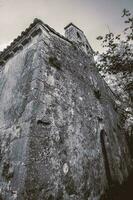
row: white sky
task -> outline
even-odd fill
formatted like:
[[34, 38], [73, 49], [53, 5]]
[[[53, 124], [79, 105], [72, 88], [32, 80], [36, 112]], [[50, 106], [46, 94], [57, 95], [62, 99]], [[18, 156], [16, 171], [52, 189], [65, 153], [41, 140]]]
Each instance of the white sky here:
[[94, 50], [101, 50], [100, 43], [96, 39], [97, 35], [102, 35], [108, 31], [107, 25], [109, 25], [111, 31], [118, 33], [122, 31], [123, 23], [121, 17], [121, 11], [125, 8], [130, 9], [131, 13], [133, 10], [133, 0], [0, 0], [0, 48], [2, 49], [14, 39], [23, 31], [30, 25], [35, 17], [40, 18], [44, 23], [48, 24], [58, 32], [65, 34], [63, 29], [68, 23], [72, 22], [84, 31], [91, 45]]

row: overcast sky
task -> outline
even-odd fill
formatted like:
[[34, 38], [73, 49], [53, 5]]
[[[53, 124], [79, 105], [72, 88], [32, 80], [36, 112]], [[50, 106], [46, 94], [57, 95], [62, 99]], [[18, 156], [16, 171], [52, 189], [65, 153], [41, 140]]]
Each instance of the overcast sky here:
[[68, 23], [72, 22], [84, 31], [91, 45], [94, 50], [101, 50], [100, 44], [96, 39], [97, 35], [102, 35], [108, 31], [108, 25], [110, 30], [116, 33], [120, 33], [123, 27], [123, 22], [120, 16], [123, 9], [124, 8], [130, 9], [131, 12], [133, 12], [133, 0], [0, 0], [0, 48], [2, 48], [9, 43], [14, 39], [23, 31], [27, 28], [34, 18], [40, 18], [43, 22], [48, 24], [58, 32], [64, 35], [64, 28]]

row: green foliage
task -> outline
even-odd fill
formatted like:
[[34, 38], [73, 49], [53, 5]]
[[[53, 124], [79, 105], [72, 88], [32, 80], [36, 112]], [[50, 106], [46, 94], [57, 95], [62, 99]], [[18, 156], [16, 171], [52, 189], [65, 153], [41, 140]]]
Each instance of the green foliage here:
[[98, 35], [97, 40], [102, 41], [102, 46], [105, 50], [104, 53], [100, 54], [99, 56], [99, 60], [97, 63], [97, 67], [100, 69], [98, 70], [109, 71], [116, 73], [120, 71], [126, 71], [131, 72], [133, 69], [133, 15], [131, 15], [130, 11], [125, 9], [124, 9], [121, 17], [124, 19], [125, 26], [124, 30], [121, 34], [115, 35], [115, 34], [110, 32], [105, 35], [103, 38], [103, 36], [99, 36]]

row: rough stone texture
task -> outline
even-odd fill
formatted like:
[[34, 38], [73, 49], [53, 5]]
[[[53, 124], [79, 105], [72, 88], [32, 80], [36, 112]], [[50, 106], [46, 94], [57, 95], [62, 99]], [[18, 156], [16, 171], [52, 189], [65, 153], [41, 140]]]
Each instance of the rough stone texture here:
[[120, 71], [116, 73], [103, 72], [101, 68], [100, 74], [104, 77], [104, 79], [115, 94], [118, 96], [119, 100], [118, 102], [117, 100], [117, 104], [122, 107], [124, 112], [125, 118], [125, 123], [123, 124], [123, 128], [125, 131], [127, 138], [130, 150], [133, 159], [133, 72], [126, 72]]
[[80, 49], [81, 47], [83, 51], [85, 51], [88, 55], [92, 55], [93, 53], [93, 51], [87, 39], [82, 30], [81, 30], [72, 23], [71, 23], [65, 27], [65, 34], [66, 38], [67, 38], [72, 41], [77, 43], [77, 45], [79, 45]]
[[127, 144], [124, 133], [121, 129], [122, 117], [122, 110], [115, 105], [116, 97], [112, 92], [101, 77], [93, 62], [92, 56], [87, 54], [78, 46], [41, 27], [42, 31], [11, 58], [8, 61], [0, 72], [0, 171], [0, 199], [5, 200], [98, 200], [112, 184], [118, 183], [120, 184], [128, 177], [131, 167], [131, 161]]

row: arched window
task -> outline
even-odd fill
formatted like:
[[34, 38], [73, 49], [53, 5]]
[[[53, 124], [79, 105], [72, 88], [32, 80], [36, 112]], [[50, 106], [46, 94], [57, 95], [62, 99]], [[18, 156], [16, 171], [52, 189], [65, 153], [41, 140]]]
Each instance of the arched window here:
[[106, 144], [107, 135], [105, 131], [106, 130], [101, 130], [100, 135], [100, 139], [102, 151], [104, 163], [106, 176], [107, 178], [107, 179], [109, 186], [112, 182], [111, 174], [110, 169], [108, 157], [107, 153]]
[[89, 50], [89, 46], [87, 45], [86, 44], [86, 49]]
[[81, 36], [77, 31], [77, 35], [78, 39], [80, 39], [81, 41]]

